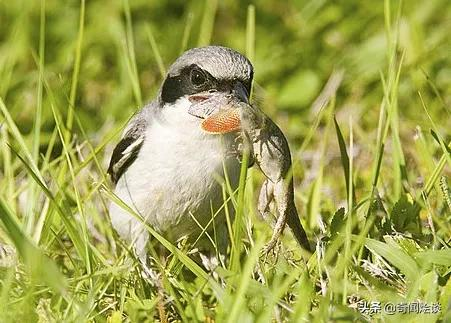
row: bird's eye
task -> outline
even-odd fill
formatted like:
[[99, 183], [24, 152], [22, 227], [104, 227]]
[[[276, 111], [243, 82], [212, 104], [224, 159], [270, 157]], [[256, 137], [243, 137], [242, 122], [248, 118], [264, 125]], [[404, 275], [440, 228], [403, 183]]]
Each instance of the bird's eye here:
[[200, 86], [207, 82], [206, 76], [201, 72], [202, 71], [197, 70], [192, 70], [190, 77], [191, 79], [192, 84], [196, 86]]

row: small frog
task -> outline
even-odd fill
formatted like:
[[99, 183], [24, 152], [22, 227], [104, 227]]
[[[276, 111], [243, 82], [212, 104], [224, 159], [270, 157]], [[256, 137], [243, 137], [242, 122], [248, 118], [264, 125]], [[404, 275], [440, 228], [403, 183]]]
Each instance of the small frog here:
[[240, 150], [248, 151], [251, 160], [255, 162], [266, 177], [259, 194], [258, 211], [266, 222], [271, 221], [271, 203], [275, 204], [278, 215], [270, 241], [266, 244], [264, 252], [273, 249], [281, 235], [286, 224], [289, 226], [298, 242], [304, 249], [311, 251], [308, 239], [300, 221], [294, 201], [294, 189], [291, 168], [291, 155], [287, 140], [278, 126], [256, 106], [245, 102], [231, 100], [226, 102], [217, 102], [215, 111], [204, 111], [201, 106], [193, 106], [191, 113], [205, 119], [200, 125], [204, 131], [213, 134], [222, 134], [237, 131], [241, 131], [242, 146]]

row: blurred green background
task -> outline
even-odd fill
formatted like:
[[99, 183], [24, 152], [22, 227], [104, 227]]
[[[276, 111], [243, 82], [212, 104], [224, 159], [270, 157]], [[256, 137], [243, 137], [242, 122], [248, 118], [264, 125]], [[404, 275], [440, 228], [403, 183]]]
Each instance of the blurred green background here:
[[[309, 107], [334, 69], [343, 68], [346, 76], [336, 98], [339, 110], [352, 111], [355, 121], [364, 129], [374, 128], [383, 93], [379, 74], [387, 69], [384, 2], [334, 1], [130, 1], [130, 11], [133, 31], [127, 30], [127, 20], [123, 1], [86, 1], [86, 14], [76, 108], [85, 128], [94, 133], [106, 122], [123, 121], [143, 102], [152, 100], [162, 80], [155, 56], [152, 51], [147, 30], [151, 30], [166, 68], [184, 49], [209, 43], [229, 46], [241, 52], [246, 53], [246, 24], [247, 6], [253, 2], [256, 10], [255, 55], [252, 59], [255, 69], [255, 80], [265, 93], [265, 110], [270, 113], [290, 116], [289, 135], [295, 140], [301, 138], [308, 122]], [[439, 118], [450, 117], [443, 105], [449, 106], [451, 99], [451, 4], [446, 0], [404, 1], [399, 23], [400, 39], [400, 50], [406, 50], [399, 93], [400, 117], [416, 124], [423, 126], [428, 123], [423, 114], [417, 91], [421, 91], [431, 113]], [[36, 102], [35, 98], [38, 70], [35, 58], [39, 50], [40, 1], [0, 1], [0, 93], [22, 129], [31, 129]], [[59, 100], [65, 101], [70, 90], [79, 22], [80, 1], [46, 1], [45, 74], [51, 87], [57, 90]], [[141, 97], [133, 94], [127, 56], [133, 38]], [[48, 131], [52, 130], [50, 110], [45, 109], [44, 114]], [[428, 76], [445, 102], [438, 99], [429, 85]], [[392, 14], [397, 10], [398, 2], [392, 1]], [[442, 123], [443, 127], [449, 127], [450, 123]]]

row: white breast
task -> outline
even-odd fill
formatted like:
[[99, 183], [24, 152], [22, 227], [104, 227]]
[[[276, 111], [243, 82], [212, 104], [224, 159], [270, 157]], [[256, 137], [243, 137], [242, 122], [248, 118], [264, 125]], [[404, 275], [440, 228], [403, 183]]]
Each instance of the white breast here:
[[[211, 217], [211, 206], [215, 212], [223, 203], [220, 181], [224, 178], [223, 167], [226, 166], [228, 175], [232, 185], [237, 185], [239, 172], [239, 164], [237, 158], [225, 157], [232, 137], [211, 135], [203, 133], [200, 128], [200, 119], [193, 117], [186, 112], [190, 103], [182, 101], [172, 107], [167, 107], [162, 110], [162, 117], [152, 121], [146, 132], [146, 137], [138, 157], [117, 184], [115, 193], [125, 202], [140, 213], [156, 230], [160, 232], [168, 239], [174, 241], [181, 237], [199, 229], [192, 215], [204, 226]], [[113, 224], [123, 237], [128, 239], [134, 235], [134, 226], [138, 225], [134, 219], [119, 207], [112, 205], [110, 211]]]

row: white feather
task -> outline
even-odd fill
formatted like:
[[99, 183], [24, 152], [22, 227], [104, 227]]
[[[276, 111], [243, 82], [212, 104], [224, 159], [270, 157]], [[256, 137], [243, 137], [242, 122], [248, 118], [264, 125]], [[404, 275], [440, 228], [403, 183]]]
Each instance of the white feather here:
[[[195, 235], [201, 231], [189, 213], [193, 214], [198, 222], [204, 225], [211, 219], [211, 206], [215, 212], [223, 203], [221, 185], [217, 182], [224, 178], [223, 170], [224, 160], [229, 178], [233, 186], [237, 185], [240, 167], [237, 158], [226, 157], [228, 148], [234, 139], [232, 135], [228, 136], [208, 135], [201, 131], [200, 124], [202, 120], [187, 114], [190, 103], [186, 98], [181, 98], [173, 104], [162, 108], [161, 117], [153, 118], [146, 130], [144, 142], [137, 158], [118, 182], [115, 191], [116, 195], [145, 218], [150, 225], [172, 242], [186, 235]], [[124, 239], [135, 242], [138, 253], [144, 253], [145, 245], [148, 239], [148, 234], [139, 221], [113, 202], [110, 207], [110, 215], [114, 227]]]

